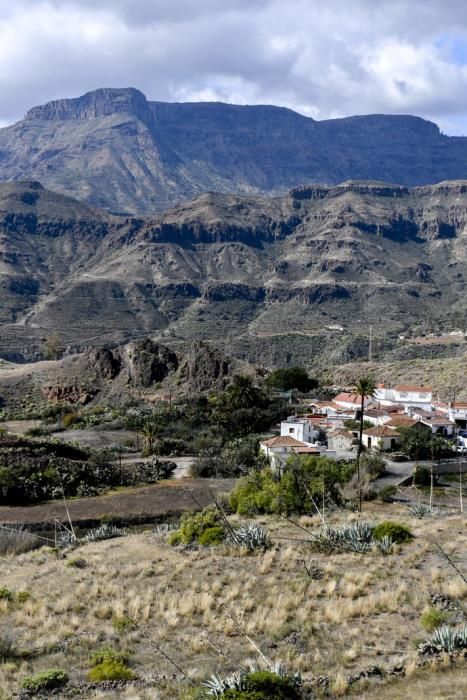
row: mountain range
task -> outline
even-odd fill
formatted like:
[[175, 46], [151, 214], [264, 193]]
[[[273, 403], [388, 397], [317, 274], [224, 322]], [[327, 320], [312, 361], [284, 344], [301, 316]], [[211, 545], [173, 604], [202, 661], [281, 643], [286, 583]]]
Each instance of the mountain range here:
[[288, 109], [274, 106], [242, 106], [218, 103], [166, 103], [149, 100], [135, 88], [121, 89], [100, 89], [77, 98], [57, 100], [31, 109], [22, 121], [0, 130], [0, 181], [38, 180], [46, 187], [114, 213], [152, 214], [207, 191], [249, 195], [284, 195], [290, 189], [306, 183], [337, 184], [348, 179], [378, 180], [410, 186], [467, 178], [467, 138], [444, 136], [435, 124], [413, 116], [372, 115], [317, 121]]
[[467, 326], [467, 181], [452, 181], [412, 188], [380, 182], [348, 181], [335, 186], [309, 185], [298, 187], [279, 197], [206, 193], [153, 216], [117, 216], [43, 187], [38, 181], [0, 183], [0, 357], [17, 360], [40, 358], [44, 337], [59, 331], [63, 345], [72, 350], [122, 343], [148, 335], [173, 347], [191, 344], [195, 339], [210, 340], [239, 358], [268, 365], [298, 361], [309, 363], [319, 357], [339, 363], [368, 353], [368, 325], [373, 324], [375, 353], [390, 340], [393, 346], [399, 334], [436, 327]]

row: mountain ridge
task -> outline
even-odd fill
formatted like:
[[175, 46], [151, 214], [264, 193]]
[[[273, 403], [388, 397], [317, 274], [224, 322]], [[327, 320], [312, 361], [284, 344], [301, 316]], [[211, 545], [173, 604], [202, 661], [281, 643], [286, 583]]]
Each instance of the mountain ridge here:
[[[463, 302], [467, 283], [467, 181], [410, 188], [379, 183], [347, 182], [333, 188], [305, 186], [278, 198], [208, 193], [153, 216], [114, 216], [29, 183], [0, 183], [0, 323], [2, 330], [1, 356], [11, 360], [40, 358], [42, 338], [58, 330], [66, 347], [79, 350], [104, 344], [117, 344], [148, 335], [174, 346], [206, 339], [228, 348], [229, 353], [251, 362], [288, 363], [308, 355], [334, 354], [339, 362], [360, 354], [365, 346], [354, 339], [373, 323], [375, 342], [395, 344], [400, 333], [437, 328], [467, 327], [467, 310]], [[334, 333], [325, 329], [336, 325], [344, 327], [349, 337], [336, 345]]]
[[231, 105], [224, 103], [167, 103], [149, 100], [136, 88], [103, 88], [76, 98], [56, 100], [29, 110], [25, 119], [0, 130], [0, 181], [29, 179], [41, 181], [46, 187], [115, 213], [151, 214], [208, 191], [236, 194], [278, 196], [305, 183], [326, 183], [331, 186], [349, 179], [382, 181], [410, 186], [467, 178], [467, 137], [445, 137], [434, 123], [409, 115], [365, 115], [318, 121], [287, 108], [270, 105]]

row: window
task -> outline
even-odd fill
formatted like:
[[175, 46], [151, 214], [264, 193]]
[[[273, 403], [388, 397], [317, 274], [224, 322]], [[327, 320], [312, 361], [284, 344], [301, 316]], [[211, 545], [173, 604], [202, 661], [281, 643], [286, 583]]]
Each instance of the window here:
[[289, 434], [294, 433], [294, 428], [289, 428]]
[[400, 398], [408, 398], [408, 396], [407, 392], [400, 392]]
[[428, 399], [428, 398], [427, 394], [421, 393], [423, 394], [419, 394], [419, 398], [422, 400], [424, 400]]

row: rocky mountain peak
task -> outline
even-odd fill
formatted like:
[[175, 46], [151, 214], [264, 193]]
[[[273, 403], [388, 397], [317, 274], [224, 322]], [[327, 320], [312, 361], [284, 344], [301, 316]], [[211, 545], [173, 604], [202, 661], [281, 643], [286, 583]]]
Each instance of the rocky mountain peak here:
[[86, 120], [109, 116], [113, 114], [126, 113], [133, 115], [148, 125], [153, 125], [153, 116], [145, 95], [135, 88], [103, 88], [86, 93], [81, 97], [55, 100], [29, 110], [26, 116], [27, 120], [62, 121], [75, 120]]

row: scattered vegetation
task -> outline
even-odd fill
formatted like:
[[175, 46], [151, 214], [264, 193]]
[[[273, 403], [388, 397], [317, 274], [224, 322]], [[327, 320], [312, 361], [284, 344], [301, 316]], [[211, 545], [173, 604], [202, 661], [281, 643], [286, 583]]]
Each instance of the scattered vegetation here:
[[129, 654], [125, 652], [115, 650], [111, 647], [105, 647], [92, 653], [89, 660], [92, 667], [88, 674], [88, 679], [95, 682], [121, 680], [133, 680], [138, 677], [128, 665], [129, 659]]
[[395, 543], [403, 543], [411, 540], [413, 536], [409, 528], [402, 524], [391, 521], [383, 521], [376, 526], [373, 531], [373, 538], [380, 541], [386, 537], [390, 538]]
[[423, 612], [420, 622], [424, 630], [428, 632], [432, 632], [439, 627], [444, 624], [447, 620], [448, 616], [445, 612], [438, 609], [434, 607], [430, 607]]
[[69, 677], [65, 671], [55, 669], [51, 669], [36, 674], [32, 676], [25, 677], [22, 682], [22, 687], [25, 689], [35, 691], [51, 690], [62, 687], [68, 683]]

